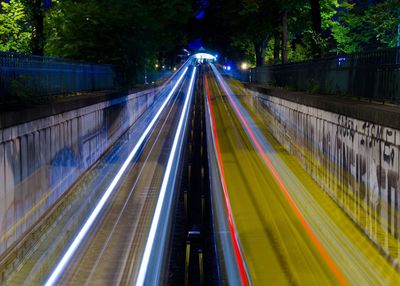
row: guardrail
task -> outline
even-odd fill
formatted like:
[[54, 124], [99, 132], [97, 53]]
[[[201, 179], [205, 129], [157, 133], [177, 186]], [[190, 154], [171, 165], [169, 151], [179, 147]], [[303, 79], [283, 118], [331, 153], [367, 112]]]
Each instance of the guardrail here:
[[308, 90], [316, 93], [339, 94], [349, 95], [360, 98], [366, 98], [374, 100], [387, 100], [395, 102], [400, 102], [400, 48], [393, 48], [359, 53], [349, 55], [340, 55], [322, 59], [259, 67], [246, 71], [240, 71], [232, 75], [239, 80], [264, 84], [289, 87], [298, 90]]
[[86, 63], [59, 58], [45, 57], [23, 54], [7, 52], [0, 52], [0, 102], [11, 96], [19, 95], [32, 96], [41, 96], [70, 93], [71, 92], [112, 89], [117, 86], [115, 73], [112, 65], [105, 65]]

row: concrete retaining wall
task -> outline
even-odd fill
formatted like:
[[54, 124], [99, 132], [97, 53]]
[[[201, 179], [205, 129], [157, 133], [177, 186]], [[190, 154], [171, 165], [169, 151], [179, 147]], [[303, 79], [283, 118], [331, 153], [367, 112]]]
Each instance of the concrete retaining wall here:
[[[397, 238], [399, 234], [400, 224], [399, 210], [400, 206], [399, 156], [400, 130], [345, 116], [294, 102], [277, 97], [269, 96], [254, 92], [257, 98], [253, 103], [269, 124], [274, 135], [285, 147], [288, 151], [297, 157], [301, 163], [312, 176], [337, 202], [370, 237], [374, 241], [383, 248], [384, 252], [400, 257], [400, 245], [395, 249], [389, 249], [387, 234]], [[386, 232], [379, 232], [379, 228], [383, 228]]]
[[153, 89], [125, 96], [33, 121], [0, 130], [0, 255], [34, 225], [40, 217], [75, 181], [78, 177], [92, 165], [115, 140], [127, 130], [135, 121], [154, 101], [158, 93], [158, 89]]

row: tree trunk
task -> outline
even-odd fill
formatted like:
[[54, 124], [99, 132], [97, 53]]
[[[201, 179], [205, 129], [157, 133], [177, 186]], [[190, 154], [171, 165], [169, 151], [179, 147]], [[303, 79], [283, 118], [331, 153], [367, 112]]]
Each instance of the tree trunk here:
[[285, 10], [284, 9], [282, 16], [282, 58], [282, 64], [287, 63], [287, 51], [288, 33], [288, 12]]
[[322, 30], [321, 25], [322, 21], [321, 18], [320, 1], [318, 0], [310, 0], [311, 9], [312, 27], [313, 31], [318, 34], [321, 34]]
[[319, 41], [322, 36], [322, 29], [321, 25], [322, 21], [321, 18], [320, 1], [318, 0], [310, 0], [311, 10], [312, 30], [313, 30], [315, 39], [314, 38], [313, 46], [312, 46], [314, 58], [318, 58], [321, 57], [321, 52], [322, 54], [321, 47]]
[[280, 58], [280, 34], [279, 30], [276, 30], [274, 33], [274, 63], [278, 63]]
[[259, 67], [265, 65], [265, 49], [266, 51], [268, 41], [266, 40], [262, 40], [264, 41], [261, 41], [254, 43], [254, 47], [256, 52], [256, 66]]
[[44, 13], [42, 5], [43, 0], [28, 0], [30, 10], [30, 14], [32, 27], [32, 53], [35, 55], [43, 56], [44, 52], [44, 17]]

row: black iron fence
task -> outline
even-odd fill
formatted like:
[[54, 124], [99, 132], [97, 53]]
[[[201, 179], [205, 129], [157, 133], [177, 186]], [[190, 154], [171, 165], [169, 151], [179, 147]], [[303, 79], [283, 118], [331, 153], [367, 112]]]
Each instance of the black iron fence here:
[[230, 73], [232, 73], [232, 77], [243, 82], [252, 82], [251, 75], [251, 71], [249, 70], [234, 70]]
[[51, 95], [68, 93], [80, 91], [89, 91], [109, 89], [115, 88], [117, 84], [114, 71], [112, 65], [102, 65], [85, 63], [58, 58], [44, 57], [23, 54], [4, 52], [0, 52], [0, 102], [5, 100], [7, 97], [16, 95], [37, 96]]
[[340, 55], [323, 59], [260, 67], [252, 69], [249, 71], [241, 71], [240, 79], [258, 83], [280, 86], [284, 86], [298, 90], [305, 90], [318, 93], [341, 94], [378, 100], [387, 100], [395, 102], [400, 102], [400, 48], [393, 48], [368, 52], [364, 52], [350, 55]]
[[173, 71], [172, 69], [165, 69], [155, 70], [149, 69], [151, 70], [142, 71], [138, 72], [136, 76], [136, 83], [139, 84], [153, 84], [164, 80], [168, 78], [172, 75]]

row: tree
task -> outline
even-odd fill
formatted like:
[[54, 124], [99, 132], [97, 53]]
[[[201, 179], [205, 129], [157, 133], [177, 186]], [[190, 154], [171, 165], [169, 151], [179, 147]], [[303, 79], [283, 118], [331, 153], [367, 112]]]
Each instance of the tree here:
[[288, 33], [288, 12], [285, 8], [282, 13], [282, 64], [287, 63], [287, 51]]
[[[265, 53], [267, 45], [273, 34], [272, 18], [274, 11], [273, 5], [275, 5], [274, 1], [250, 0], [210, 0], [206, 14], [208, 31], [206, 34], [209, 38], [216, 40], [210, 45], [215, 45], [223, 50], [227, 51], [238, 60], [242, 60], [245, 57], [251, 57], [249, 53], [254, 53], [255, 62], [257, 66], [265, 65]], [[212, 28], [218, 26], [218, 31]], [[251, 48], [248, 46], [251, 42]], [[243, 46], [247, 48], [242, 50]]]
[[400, 6], [398, 0], [386, 0], [386, 1], [368, 6], [362, 7], [345, 3], [339, 4], [339, 20], [333, 23], [332, 34], [337, 44], [337, 49], [339, 52], [350, 53], [366, 50], [394, 47], [397, 46], [398, 29], [398, 25], [400, 21]]
[[156, 58], [165, 57], [172, 51], [185, 45], [185, 35], [182, 31], [192, 12], [191, 7], [187, 1], [181, 0], [155, 0], [151, 1], [141, 0], [116, 0], [112, 2], [105, 0], [85, 0], [81, 1], [65, 0], [55, 4], [46, 16], [45, 24], [46, 38], [45, 51], [47, 55], [78, 59], [102, 63], [111, 63], [117, 65], [123, 74], [126, 74], [129, 79], [133, 79], [143, 68]]
[[321, 57], [321, 47], [319, 44], [319, 42], [322, 37], [322, 27], [321, 29], [322, 22], [321, 15], [320, 0], [310, 0], [311, 10], [312, 27], [313, 35], [315, 40], [313, 44], [313, 54], [315, 58]]
[[[289, 48], [288, 46], [290, 38], [290, 32], [295, 30], [289, 22], [293, 22], [293, 20], [296, 20], [300, 17], [298, 16], [301, 11], [302, 7], [304, 7], [307, 3], [307, 1], [297, 0], [283, 0], [279, 1], [276, 1], [275, 9], [279, 12], [276, 14], [280, 16], [280, 21], [277, 22], [282, 23], [280, 27], [281, 31], [281, 37], [282, 41], [281, 46], [281, 57], [282, 63], [286, 63], [288, 60], [288, 54]], [[278, 26], [274, 27], [278, 29]], [[291, 26], [289, 30], [289, 25]], [[276, 23], [276, 21], [273, 22]]]
[[363, 21], [368, 25], [372, 27], [370, 31], [370, 40], [373, 36], [377, 41], [377, 47], [394, 47], [398, 45], [399, 30], [400, 20], [400, 2], [397, 0], [387, 0], [387, 1], [371, 6], [365, 13]]
[[274, 34], [274, 39], [273, 56], [273, 61], [274, 63], [278, 63], [280, 58], [279, 53], [280, 55], [280, 33], [278, 29], [275, 29]]
[[28, 53], [31, 51], [30, 43], [31, 41], [31, 36], [30, 29], [29, 18], [25, 10], [23, 3], [19, 0], [10, 0], [9, 3], [1, 2], [2, 9], [3, 13], [0, 13], [0, 50], [3, 51], [19, 52]]
[[44, 52], [44, 13], [43, 0], [26, 0], [26, 4], [31, 23], [32, 34], [31, 38], [32, 40], [31, 45], [32, 43], [32, 53], [35, 55], [43, 56]]

